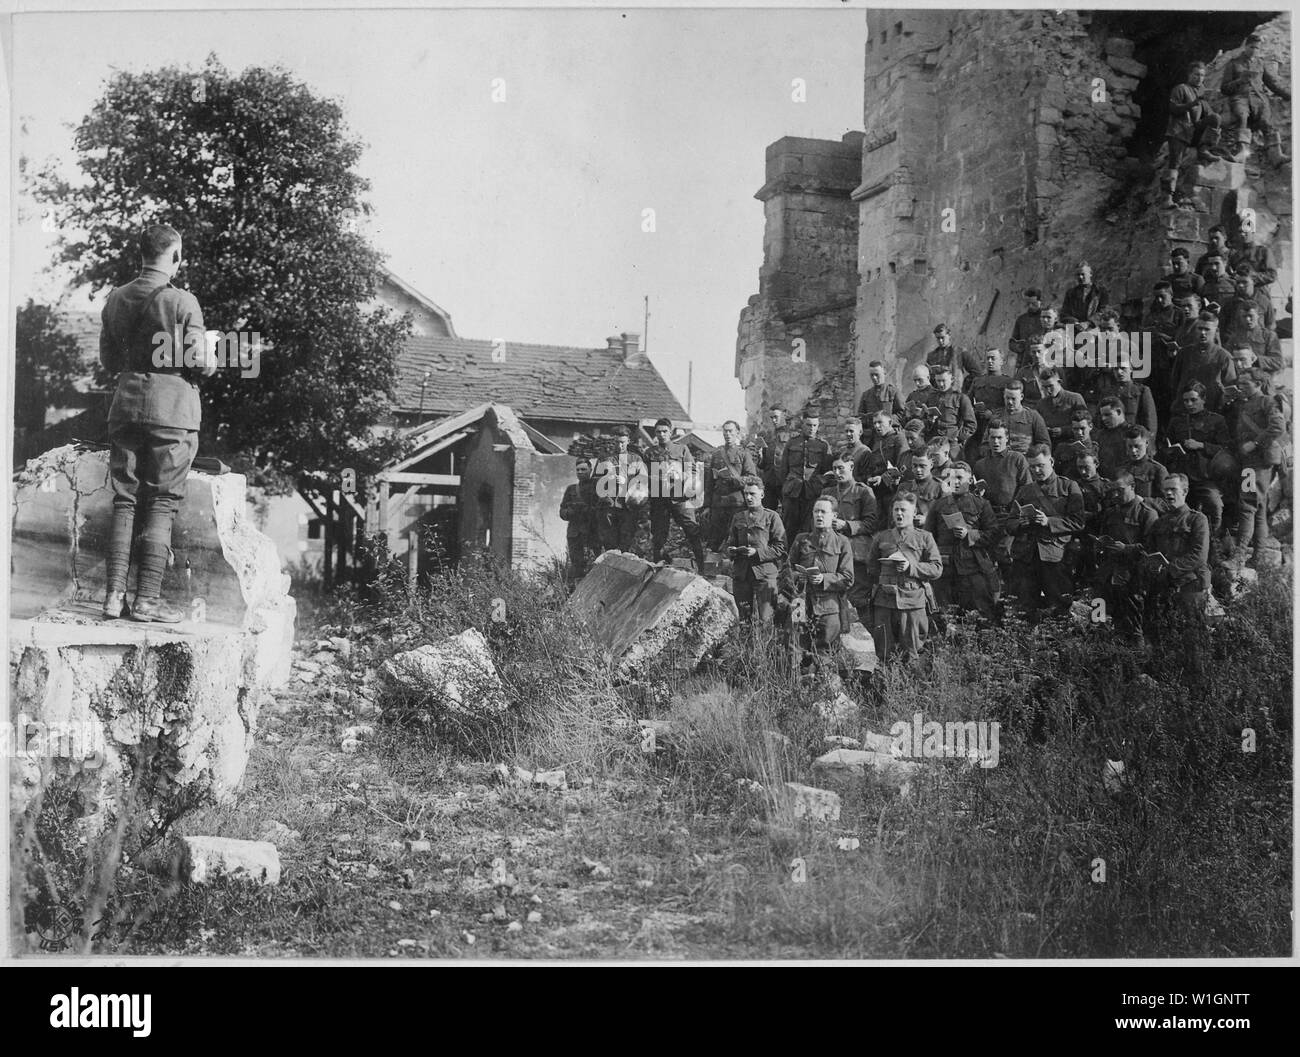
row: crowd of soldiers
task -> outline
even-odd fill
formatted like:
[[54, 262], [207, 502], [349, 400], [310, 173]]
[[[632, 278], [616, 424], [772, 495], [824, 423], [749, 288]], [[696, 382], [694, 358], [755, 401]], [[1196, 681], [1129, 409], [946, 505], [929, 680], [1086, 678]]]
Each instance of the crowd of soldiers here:
[[[1199, 616], [1211, 603], [1211, 564], [1246, 561], [1270, 546], [1269, 497], [1280, 473], [1289, 478], [1291, 396], [1274, 381], [1284, 366], [1278, 338], [1291, 336], [1289, 316], [1277, 320], [1270, 294], [1278, 269], [1246, 210], [1232, 232], [1216, 225], [1199, 259], [1176, 247], [1140, 316], [1125, 320], [1138, 331], [1122, 332], [1120, 311], [1084, 261], [1057, 309], [1033, 288], [1002, 349], [960, 350], [943, 322], [906, 395], [888, 380], [885, 364], [873, 360], [857, 411], [833, 441], [820, 436], [820, 411], [810, 406], [793, 425], [780, 407], [771, 409], [769, 428], [745, 444], [736, 421], [724, 424], [724, 443], [699, 464], [663, 418], [643, 451], [619, 430], [616, 451], [595, 466], [583, 461], [562, 505], [578, 574], [596, 549], [632, 550], [643, 503], [649, 504], [653, 561], [663, 561], [670, 520], [680, 525], [701, 572], [706, 548], [730, 559], [734, 597], [745, 620], [798, 626], [809, 650], [830, 650], [856, 617], [873, 635], [878, 656], [917, 653], [935, 620], [961, 610], [1000, 620], [1010, 601], [1029, 622], [1081, 600], [1126, 632], [1139, 632], [1172, 605]], [[1239, 158], [1254, 127], [1270, 132], [1264, 86], [1280, 94], [1280, 85], [1262, 74], [1254, 37], [1223, 78], [1237, 128]], [[1218, 119], [1185, 105], [1190, 97], [1180, 84], [1171, 110], [1170, 169], [1177, 170], [1175, 139], [1201, 152], [1217, 143]], [[1205, 69], [1198, 63], [1188, 78], [1195, 98]], [[687, 499], [698, 491], [703, 524]]]

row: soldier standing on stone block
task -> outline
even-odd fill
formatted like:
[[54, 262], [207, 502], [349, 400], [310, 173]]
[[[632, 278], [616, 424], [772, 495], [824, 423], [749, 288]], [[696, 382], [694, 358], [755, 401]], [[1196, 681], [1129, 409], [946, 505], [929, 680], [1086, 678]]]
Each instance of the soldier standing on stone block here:
[[733, 515], [726, 543], [726, 553], [733, 563], [732, 589], [742, 621], [756, 619], [765, 625], [773, 622], [778, 573], [786, 555], [786, 533], [779, 514], [763, 506], [763, 485], [759, 478], [751, 476], [742, 480], [743, 509]]
[[933, 603], [933, 592], [928, 585], [943, 575], [943, 563], [937, 542], [930, 533], [916, 526], [916, 498], [906, 491], [895, 496], [891, 510], [892, 526], [876, 534], [869, 545], [864, 563], [869, 578], [868, 585], [872, 606], [869, 626], [878, 656], [883, 663], [898, 649], [909, 657], [918, 653], [929, 630], [928, 609]]
[[1281, 140], [1281, 131], [1272, 126], [1270, 106], [1266, 91], [1290, 101], [1290, 89], [1271, 73], [1257, 53], [1262, 37], [1255, 31], [1244, 40], [1241, 53], [1225, 66], [1221, 83], [1221, 91], [1228, 101], [1229, 110], [1234, 119], [1236, 150], [1232, 160], [1243, 163], [1249, 155], [1252, 142], [1251, 129], [1258, 129], [1266, 141], [1271, 163], [1278, 167], [1287, 160]]
[[1161, 185], [1165, 195], [1162, 206], [1173, 209], [1176, 205], [1195, 205], [1194, 183], [1185, 191], [1178, 191], [1178, 178], [1186, 155], [1194, 150], [1198, 163], [1209, 164], [1214, 161], [1220, 134], [1220, 119], [1201, 94], [1207, 68], [1204, 62], [1194, 62], [1188, 68], [1186, 82], [1176, 86], [1171, 94], [1167, 132], [1168, 169]]
[[650, 519], [654, 562], [662, 564], [671, 520], [681, 527], [693, 554], [697, 572], [702, 573], [704, 569], [704, 556], [700, 530], [694, 509], [687, 502], [703, 484], [697, 477], [694, 457], [686, 445], [671, 439], [673, 429], [671, 420], [662, 417], [655, 423], [655, 440], [645, 452], [650, 478]]
[[721, 547], [730, 527], [733, 516], [743, 506], [742, 479], [758, 475], [751, 453], [740, 444], [741, 429], [737, 421], [729, 420], [723, 424], [724, 445], [709, 454], [705, 467], [705, 500], [708, 507], [708, 527], [706, 541], [709, 551], [716, 551]]
[[[198, 447], [201, 406], [193, 369], [183, 365], [188, 358], [206, 378], [216, 372], [216, 358], [208, 352], [201, 308], [193, 295], [170, 285], [182, 263], [182, 237], [173, 227], [157, 224], [148, 226], [140, 236], [141, 273], [133, 282], [112, 290], [103, 309], [99, 357], [105, 369], [118, 377], [108, 419], [111, 447], [109, 465], [114, 497], [106, 569], [106, 591], [102, 614], [107, 620], [126, 615], [140, 622], [180, 623], [187, 613], [161, 599], [162, 579], [170, 554], [174, 518], [184, 497], [186, 480]], [[128, 611], [125, 599], [135, 524], [140, 523], [136, 596]], [[174, 359], [160, 366], [155, 360], [159, 336], [171, 337]]]
[[596, 499], [595, 482], [591, 480], [592, 466], [586, 459], [579, 459], [575, 467], [577, 483], [568, 485], [561, 500], [559, 515], [566, 523], [566, 541], [572, 580], [581, 579], [588, 571], [592, 559], [597, 552]]
[[971, 468], [966, 462], [951, 463], [944, 471], [949, 491], [931, 504], [926, 516], [924, 527], [934, 538], [941, 554], [943, 574], [933, 585], [936, 606], [941, 609], [954, 604], [962, 610], [975, 610], [988, 619], [993, 619], [1000, 582], [993, 554], [999, 535], [997, 516], [988, 501], [970, 492]]
[[813, 502], [820, 493], [823, 474], [829, 469], [831, 462], [831, 447], [825, 440], [817, 436], [820, 425], [820, 413], [813, 408], [804, 413], [801, 423], [801, 435], [792, 439], [783, 453], [779, 473], [782, 483], [782, 497], [781, 518], [789, 533], [801, 532], [809, 519]]

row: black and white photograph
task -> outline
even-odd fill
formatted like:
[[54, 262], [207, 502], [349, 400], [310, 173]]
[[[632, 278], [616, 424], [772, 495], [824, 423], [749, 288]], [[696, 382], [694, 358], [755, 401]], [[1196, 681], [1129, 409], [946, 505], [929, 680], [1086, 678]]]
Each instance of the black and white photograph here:
[[[24, 965], [702, 964], [1294, 964], [1292, 23], [1289, 12], [1254, 6], [1064, 9], [876, 5], [818, 0], [789, 6], [157, 8], [31, 5], [3, 16], [9, 428], [7, 779], [7, 962]], [[1249, 1030], [1251, 1009], [1153, 984], [1162, 1001], [1124, 994], [1135, 1027]], [[148, 1012], [73, 991], [51, 1002], [50, 1027], [147, 1027]]]

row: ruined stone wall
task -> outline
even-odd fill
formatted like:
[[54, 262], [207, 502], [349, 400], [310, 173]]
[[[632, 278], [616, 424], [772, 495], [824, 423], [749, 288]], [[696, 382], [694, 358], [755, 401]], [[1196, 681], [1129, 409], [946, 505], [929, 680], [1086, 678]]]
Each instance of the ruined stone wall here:
[[[777, 401], [797, 409], [810, 396], [841, 415], [863, 388], [869, 361], [883, 359], [896, 382], [909, 390], [911, 369], [924, 358], [936, 322], [949, 322], [959, 348], [1004, 348], [1027, 287], [1042, 287], [1051, 303], [1059, 305], [1085, 257], [1116, 308], [1149, 297], [1151, 286], [1166, 269], [1169, 249], [1182, 244], [1199, 256], [1212, 224], [1233, 222], [1240, 208], [1256, 208], [1261, 233], [1288, 262], [1273, 291], [1280, 308], [1290, 287], [1291, 170], [1220, 165], [1206, 167], [1200, 180], [1204, 213], [1160, 211], [1153, 159], [1133, 154], [1141, 112], [1134, 93], [1165, 101], [1172, 72], [1163, 68], [1153, 80], [1110, 14], [1069, 11], [870, 11], [866, 14], [864, 125], [859, 185], [849, 195], [857, 210], [856, 306], [850, 332], [851, 356], [819, 347], [813, 371], [800, 374], [789, 364], [788, 323], [781, 327], [781, 304], [796, 300], [799, 291], [773, 283], [770, 248], [759, 295], [742, 314], [737, 370], [751, 414]], [[1284, 15], [1268, 25], [1263, 53], [1289, 80], [1289, 22]], [[1232, 54], [1185, 55], [1212, 61], [1210, 88]], [[1290, 136], [1290, 105], [1274, 99], [1274, 116]], [[769, 200], [769, 234], [780, 219], [781, 202]], [[819, 291], [836, 286], [824, 272], [814, 282]], [[779, 255], [774, 261], [779, 277], [799, 280], [797, 272], [783, 273]]]
[[857, 214], [849, 196], [858, 183], [862, 135], [850, 132], [839, 142], [787, 137], [767, 147], [766, 183], [754, 196], [764, 203], [766, 223], [759, 291], [740, 315], [735, 373], [746, 391], [746, 410], [751, 428], [764, 421], [766, 410], [777, 403], [797, 413], [809, 402], [825, 398], [828, 411], [839, 405], [835, 387], [852, 361], [852, 325], [857, 283], [855, 263], [858, 241]]

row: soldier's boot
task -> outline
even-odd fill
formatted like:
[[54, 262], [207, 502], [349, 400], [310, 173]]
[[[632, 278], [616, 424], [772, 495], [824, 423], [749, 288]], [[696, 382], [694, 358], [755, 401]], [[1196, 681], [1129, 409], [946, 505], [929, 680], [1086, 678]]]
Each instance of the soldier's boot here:
[[1290, 160], [1289, 156], [1285, 153], [1280, 130], [1274, 130], [1271, 135], [1268, 151], [1268, 158], [1273, 167], [1280, 167]]
[[1249, 157], [1251, 152], [1250, 147], [1250, 138], [1238, 140], [1235, 151], [1228, 159], [1235, 163], [1244, 163]]
[[131, 610], [130, 619], [141, 622], [178, 623], [186, 619], [187, 612], [159, 597], [147, 599], [142, 599], [137, 595], [134, 606]]
[[1174, 195], [1177, 179], [1177, 170], [1173, 170], [1165, 174], [1161, 181], [1162, 198], [1160, 203], [1161, 208], [1172, 209], [1176, 207], [1176, 203]]
[[139, 565], [136, 597], [131, 609], [131, 619], [141, 622], [177, 623], [185, 619], [186, 613], [160, 598], [163, 573], [171, 557], [170, 546], [155, 537], [146, 536], [141, 539], [139, 546]]

